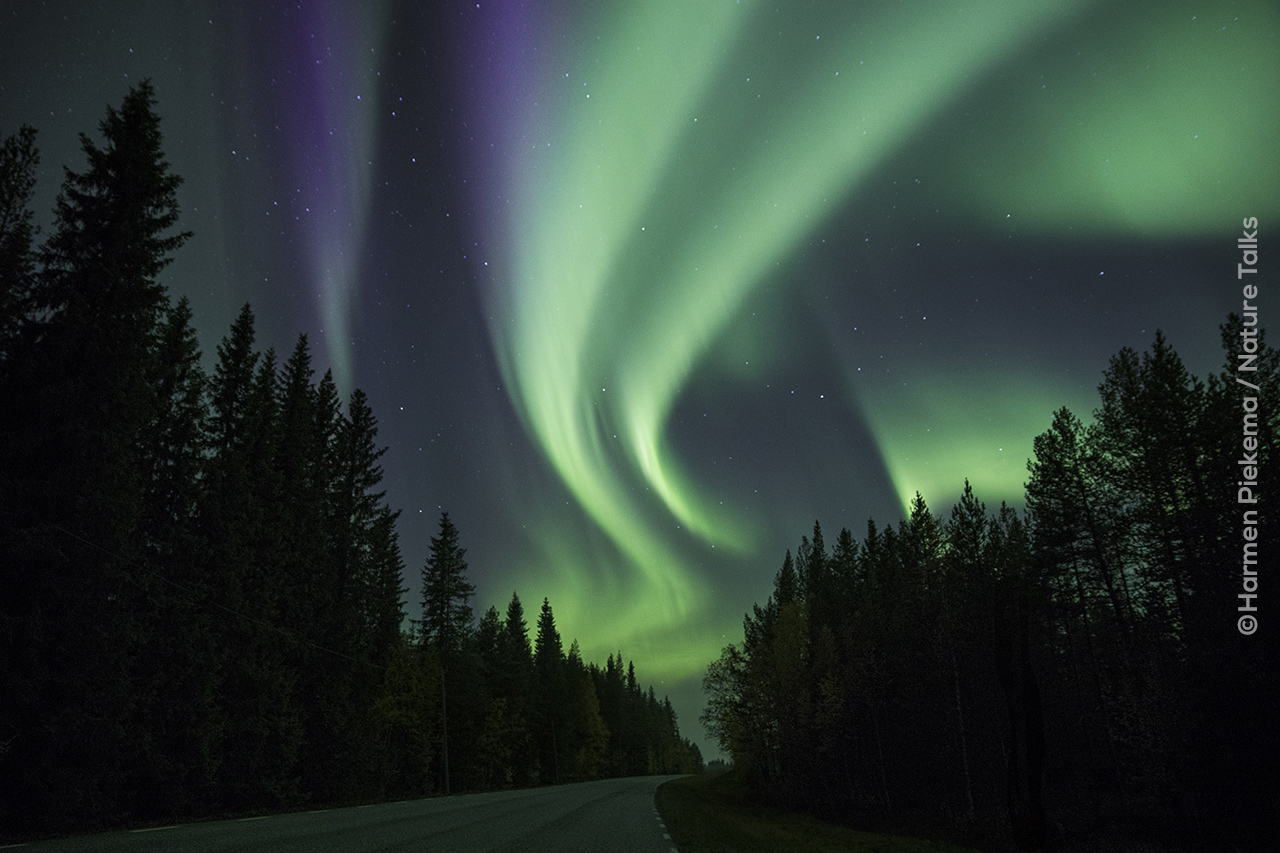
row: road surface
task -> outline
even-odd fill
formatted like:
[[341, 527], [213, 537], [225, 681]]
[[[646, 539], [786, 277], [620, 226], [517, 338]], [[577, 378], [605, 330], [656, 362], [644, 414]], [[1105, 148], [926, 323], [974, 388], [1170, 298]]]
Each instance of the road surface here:
[[677, 776], [615, 779], [551, 787], [426, 799], [376, 805], [136, 830], [35, 842], [12, 848], [27, 853], [105, 853], [147, 851], [170, 853], [213, 853], [217, 851], [256, 853], [365, 853], [399, 851], [419, 853], [603, 853], [668, 853], [675, 849], [654, 807], [654, 792], [660, 784]]

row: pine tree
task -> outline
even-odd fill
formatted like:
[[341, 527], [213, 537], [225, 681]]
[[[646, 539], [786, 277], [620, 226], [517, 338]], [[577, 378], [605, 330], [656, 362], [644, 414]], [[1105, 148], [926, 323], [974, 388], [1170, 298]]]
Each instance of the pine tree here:
[[224, 804], [241, 809], [292, 802], [297, 796], [297, 762], [303, 739], [302, 717], [297, 702], [295, 672], [288, 663], [298, 641], [295, 634], [281, 632], [277, 621], [285, 592], [273, 519], [282, 497], [275, 474], [280, 435], [275, 352], [254, 351], [254, 318], [247, 304], [220, 345], [211, 384], [210, 445], [212, 450], [201, 500], [201, 533], [209, 544], [204, 566], [214, 601], [236, 613], [236, 618], [218, 620], [216, 627], [222, 682], [218, 697], [222, 728], [218, 790]]
[[541, 782], [560, 782], [561, 768], [561, 748], [565, 738], [564, 728], [566, 699], [565, 684], [565, 660], [561, 637], [556, 627], [553, 612], [548, 599], [544, 598], [538, 621], [536, 639], [534, 645], [534, 665], [537, 679], [538, 701], [533, 739], [539, 744]]
[[539, 758], [536, 745], [531, 734], [534, 713], [533, 686], [535, 682], [532, 645], [530, 641], [522, 604], [515, 590], [508, 605], [499, 642], [501, 668], [495, 679], [496, 695], [506, 700], [510, 721], [508, 732], [511, 741], [512, 783], [516, 785], [529, 785], [537, 783]]
[[831, 565], [834, 606], [837, 612], [847, 612], [854, 603], [850, 596], [861, 580], [858, 562], [858, 546], [849, 529], [846, 527], [841, 529], [831, 557]]
[[804, 598], [811, 603], [816, 600], [824, 600], [830, 595], [830, 569], [829, 558], [826, 551], [820, 523], [815, 519], [812, 538], [804, 552], [803, 571], [801, 572], [800, 585]]
[[[63, 820], [91, 818], [133, 805], [124, 779], [135, 754], [154, 755], [153, 744], [124, 737], [146, 688], [133, 679], [152, 621], [155, 574], [144, 570], [143, 534], [150, 450], [140, 442], [162, 409], [153, 382], [158, 326], [169, 305], [165, 289], [157, 278], [188, 234], [171, 232], [177, 221], [176, 189], [180, 182], [164, 162], [152, 88], [145, 82], [127, 94], [120, 109], [109, 108], [101, 126], [102, 146], [80, 135], [88, 166], [82, 174], [67, 170], [55, 213], [54, 231], [36, 258], [42, 268], [25, 287], [20, 277], [6, 284], [5, 324], [18, 317], [22, 331], [23, 359], [4, 368], [5, 395], [23, 401], [4, 428], [6, 442], [19, 449], [6, 464], [7, 561], [30, 579], [15, 595], [29, 607], [19, 621], [38, 620], [41, 630], [26, 658], [34, 666], [31, 696], [45, 696], [25, 708], [34, 737], [24, 740], [26, 754], [10, 756], [10, 766], [22, 766], [38, 784], [24, 785], [10, 802], [26, 814], [58, 815]], [[30, 237], [24, 214], [18, 211], [5, 251], [6, 276], [31, 269], [22, 243]], [[29, 191], [30, 152], [19, 140], [17, 200]]]
[[474, 752], [472, 776], [480, 789], [489, 790], [510, 787], [513, 779], [512, 766], [512, 740], [511, 736], [512, 716], [507, 700], [501, 693], [499, 686], [505, 664], [501, 655], [501, 643], [504, 627], [496, 606], [489, 606], [476, 628], [475, 644], [481, 665], [481, 691], [487, 711], [480, 725]]
[[[278, 442], [274, 455], [275, 481], [283, 500], [275, 524], [283, 594], [278, 624], [317, 640], [323, 637], [328, 644], [345, 645], [351, 641], [335, 610], [335, 597], [343, 592], [330, 557], [329, 519], [326, 515], [329, 458], [334, 422], [328, 417], [320, 418], [308, 343], [304, 333], [277, 378], [276, 395], [280, 419], [276, 434]], [[304, 664], [302, 670], [312, 670]]]
[[502, 620], [498, 613], [496, 606], [490, 606], [481, 619], [476, 630], [476, 644], [477, 650], [484, 664], [484, 675], [487, 683], [495, 682], [501, 668], [500, 643], [503, 630]]
[[602, 717], [593, 677], [582, 659], [576, 639], [571, 645], [565, 661], [565, 675], [568, 724], [566, 728], [566, 742], [561, 748], [563, 753], [571, 758], [569, 770], [572, 778], [579, 780], [598, 779], [605, 766], [609, 734]]
[[457, 530], [447, 513], [441, 515], [439, 536], [431, 538], [430, 554], [422, 571], [422, 634], [424, 642], [436, 649], [443, 661], [460, 653], [463, 641], [471, 634], [473, 615], [469, 600], [474, 593], [474, 586], [466, 580], [465, 550], [459, 546]]
[[[384, 503], [385, 491], [378, 490], [384, 475], [379, 461], [387, 449], [376, 447], [377, 421], [364, 393], [356, 388], [348, 403], [347, 414], [337, 425], [329, 528], [338, 581], [360, 627], [360, 650], [381, 663], [398, 641], [403, 612], [402, 564], [395, 528], [399, 512], [390, 510]], [[333, 379], [327, 371], [318, 392], [317, 417], [323, 422], [333, 417], [334, 408], [327, 402]]]
[[33, 223], [33, 214], [30, 207], [36, 181], [35, 176], [40, 157], [35, 144], [36, 130], [24, 125], [17, 133], [4, 139], [0, 146], [0, 377], [8, 370], [6, 364], [13, 356], [18, 337], [28, 318], [35, 273], [35, 257], [33, 243], [39, 229]]
[[242, 308], [232, 325], [229, 336], [223, 338], [217, 349], [218, 358], [211, 384], [211, 442], [214, 452], [221, 457], [228, 457], [240, 442], [247, 423], [247, 410], [252, 382], [260, 355], [255, 349], [255, 319], [250, 306], [247, 302]]
[[200, 365], [200, 350], [191, 321], [191, 312], [185, 296], [167, 312], [158, 332], [152, 380], [158, 405], [156, 417], [140, 438], [148, 452], [141, 538], [146, 544], [143, 560], [159, 577], [150, 594], [154, 611], [146, 644], [140, 652], [134, 683], [143, 687], [134, 728], [150, 733], [153, 751], [135, 765], [140, 798], [150, 803], [157, 815], [187, 814], [212, 800], [219, 729], [215, 696], [221, 681], [212, 639], [214, 632], [211, 591], [200, 559], [208, 547], [199, 529], [200, 484], [207, 460], [207, 379]]
[[150, 450], [147, 460], [146, 528], [154, 539], [176, 552], [191, 550], [190, 544], [174, 542], [192, 535], [198, 508], [198, 484], [204, 474], [204, 464], [207, 457], [207, 379], [201, 366], [199, 344], [191, 324], [192, 315], [188, 301], [184, 296], [166, 313], [157, 333], [157, 347], [151, 371], [157, 408], [155, 417], [145, 430], [142, 441]]
[[465, 578], [467, 565], [464, 559], [465, 550], [459, 546], [457, 530], [445, 512], [441, 515], [439, 536], [431, 538], [430, 555], [422, 571], [422, 639], [424, 644], [433, 651], [441, 666], [441, 781], [445, 793], [451, 792], [450, 753], [458, 750], [458, 741], [465, 743], [465, 738], [458, 738], [451, 744], [449, 737], [449, 695], [451, 686], [456, 699], [458, 693], [456, 686], [463, 683], [463, 679], [456, 678], [465, 643], [471, 638], [473, 614], [468, 602], [475, 589]]
[[307, 337], [302, 334], [274, 381], [278, 412], [273, 480], [281, 500], [275, 509], [271, 558], [279, 586], [274, 622], [296, 640], [287, 647], [287, 665], [297, 678], [296, 693], [304, 730], [299, 761], [301, 788], [326, 800], [335, 797], [345, 769], [355, 761], [359, 752], [347, 741], [354, 731], [351, 713], [356, 624], [353, 584], [338, 573], [329, 507], [337, 421], [331, 409], [321, 413]]
[[406, 589], [403, 585], [404, 565], [399, 545], [396, 524], [400, 512], [383, 505], [378, 508], [367, 532], [368, 547], [363, 568], [363, 618], [365, 653], [373, 662], [384, 664], [395, 651], [405, 616], [403, 599]]
[[[9, 700], [0, 703], [0, 743], [12, 743], [33, 711], [36, 674], [31, 670], [34, 662], [26, 651], [37, 646], [39, 633], [39, 585], [22, 556], [20, 528], [35, 520], [29, 513], [30, 484], [25, 484], [19, 472], [28, 464], [23, 462], [26, 414], [19, 405], [0, 406], [0, 590], [0, 622], [9, 627], [0, 634], [0, 690]], [[35, 279], [33, 240], [37, 233], [30, 207], [39, 155], [35, 145], [36, 131], [27, 125], [0, 143], [0, 396], [9, 401], [21, 400], [14, 363], [25, 359], [19, 351], [19, 339], [29, 319], [31, 293]], [[21, 802], [21, 796], [8, 797], [7, 786], [0, 786], [0, 801]], [[6, 807], [0, 805], [0, 824], [8, 817]]]

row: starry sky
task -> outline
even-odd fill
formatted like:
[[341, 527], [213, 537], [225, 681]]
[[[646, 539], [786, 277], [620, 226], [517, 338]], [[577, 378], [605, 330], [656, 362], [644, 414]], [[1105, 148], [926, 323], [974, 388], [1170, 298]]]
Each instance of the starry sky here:
[[1240, 301], [1234, 243], [1242, 217], [1258, 216], [1263, 247], [1280, 200], [1280, 8], [1267, 2], [935, 0], [912, 2], [363, 2], [15, 2], [0, 9], [0, 135], [33, 124], [43, 156], [36, 215], [47, 224], [64, 167], [85, 168], [76, 139], [144, 77], [155, 84], [170, 165], [182, 177], [182, 226], [195, 232], [163, 277], [173, 293], [190, 297], [207, 362], [244, 301], [253, 303], [261, 344], [286, 354], [302, 331], [344, 392], [364, 388], [380, 421], [389, 504], [399, 508], [410, 616], [418, 616], [418, 574], [442, 510], [448, 510], [468, 551], [477, 614], [519, 592], [530, 615], [549, 596], [562, 634], [596, 662], [617, 649], [674, 702], [685, 733], [714, 755], [698, 723], [701, 672], [724, 644], [741, 639], [741, 614], [766, 596], [785, 552], [820, 519], [827, 534], [898, 520], [916, 490], [945, 518], [968, 477], [986, 505], [1020, 504], [1031, 442], [1061, 405], [1087, 417], [1109, 357], [1125, 345], [1142, 351], [1161, 328], [1195, 374], [1220, 368], [1217, 326]]

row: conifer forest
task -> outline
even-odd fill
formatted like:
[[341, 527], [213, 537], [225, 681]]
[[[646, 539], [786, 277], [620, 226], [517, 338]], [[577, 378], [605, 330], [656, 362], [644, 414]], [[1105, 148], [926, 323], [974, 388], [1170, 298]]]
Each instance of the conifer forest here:
[[[729, 645], [707, 671], [704, 722], [741, 771], [772, 799], [829, 814], [888, 824], [910, 818], [977, 840], [1013, 839], [1022, 850], [1063, 843], [1159, 844], [1158, 849], [1269, 849], [1280, 813], [1276, 638], [1246, 633], [1252, 597], [1275, 562], [1255, 538], [1279, 522], [1273, 502], [1236, 504], [1244, 464], [1269, 471], [1280, 434], [1280, 410], [1264, 396], [1250, 404], [1236, 378], [1244, 341], [1255, 332], [1234, 314], [1221, 327], [1224, 369], [1203, 379], [1190, 375], [1162, 334], [1142, 355], [1124, 348], [1107, 365], [1090, 423], [1063, 407], [1034, 441], [1024, 511], [986, 506], [966, 481], [960, 502], [938, 515], [917, 492], [909, 517], [896, 525], [868, 522], [861, 538], [842, 528], [830, 549], [818, 522], [777, 570], [772, 596], [745, 615], [742, 641]], [[1277, 352], [1262, 344], [1254, 384], [1267, 388], [1279, 378]]]
[[[401, 553], [398, 510], [387, 503], [378, 419], [362, 390], [343, 395], [331, 371], [318, 374], [306, 334], [286, 353], [262, 347], [249, 304], [217, 343], [198, 340], [190, 301], [171, 293], [164, 272], [186, 240], [151, 83], [139, 83], [81, 141], [84, 171], [66, 169], [50, 227], [39, 228], [32, 207], [40, 155], [34, 128], [0, 129], [0, 293], [0, 840], [167, 821], [702, 770], [701, 748], [681, 732], [673, 705], [621, 651], [591, 662], [539, 589], [513, 589], [505, 607], [480, 605], [466, 557], [469, 536], [442, 506], [427, 553]], [[1245, 628], [1252, 601], [1268, 602], [1276, 561], [1267, 542], [1280, 521], [1268, 484], [1280, 444], [1280, 357], [1248, 313], [1221, 318], [1222, 370], [1196, 377], [1160, 331], [1144, 353], [1124, 347], [1104, 366], [1093, 411], [1058, 410], [1034, 439], [1022, 506], [989, 506], [966, 480], [958, 503], [940, 511], [917, 492], [906, 519], [807, 530], [783, 560], [764, 604], [746, 602], [742, 630], [705, 669], [703, 727], [761, 800], [860, 827], [922, 827], [990, 848], [1266, 850], [1280, 832], [1280, 695], [1277, 629], [1264, 618]], [[408, 577], [420, 577], [420, 601], [408, 602]]]
[[51, 232], [40, 241], [30, 208], [39, 153], [33, 128], [5, 137], [0, 155], [0, 506], [0, 838], [168, 820], [700, 769], [698, 748], [681, 737], [671, 703], [644, 686], [621, 651], [599, 666], [562, 641], [549, 600], [527, 619], [519, 594], [475, 618], [462, 535], [445, 512], [422, 563], [422, 621], [406, 621], [404, 573], [394, 511], [384, 501], [377, 418], [359, 389], [342, 401], [329, 372], [317, 378], [305, 335], [287, 356], [259, 349], [248, 304], [217, 346], [212, 370], [206, 370], [186, 299], [172, 299], [160, 275], [190, 234], [180, 229], [175, 176], [166, 164], [152, 87], [142, 82], [102, 119], [100, 140], [81, 135], [86, 171], [66, 171]]

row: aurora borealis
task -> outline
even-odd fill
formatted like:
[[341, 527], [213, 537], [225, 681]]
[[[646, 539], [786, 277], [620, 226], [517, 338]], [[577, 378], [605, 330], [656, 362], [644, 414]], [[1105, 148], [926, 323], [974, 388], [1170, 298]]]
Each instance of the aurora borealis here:
[[458, 523], [483, 611], [518, 590], [527, 603], [549, 596], [563, 633], [597, 661], [617, 648], [671, 692], [690, 736], [699, 737], [697, 679], [815, 517], [829, 532], [895, 521], [916, 490], [945, 518], [967, 476], [988, 506], [1019, 502], [1032, 439], [1062, 404], [1087, 416], [1106, 360], [1123, 345], [1144, 349], [1160, 327], [1198, 375], [1218, 367], [1217, 326], [1238, 300], [1229, 266], [1239, 218], [1278, 219], [1280, 14], [1271, 3], [929, 2], [769, 4], [717, 2], [270, 4], [18, 4], [3, 14], [2, 133], [34, 124], [44, 156], [40, 215], [51, 206], [62, 163], [78, 164], [75, 141], [136, 78], [151, 77], [159, 95], [170, 161], [183, 176], [183, 225], [197, 234], [167, 275], [171, 290], [190, 295], [207, 359], [242, 302], [253, 302], [262, 341], [285, 353], [303, 330], [344, 391], [364, 387], [381, 422], [390, 503], [404, 509], [400, 525], [413, 611], [418, 570], [440, 508]]

